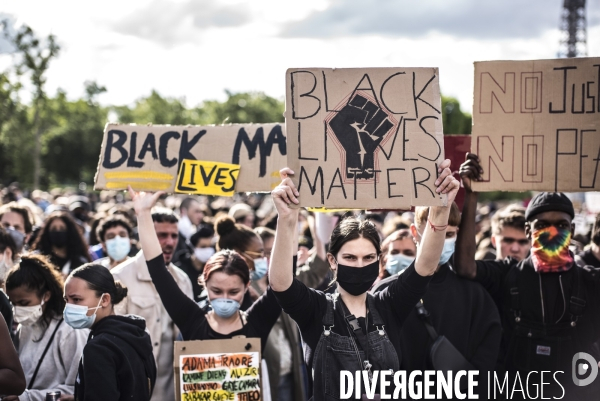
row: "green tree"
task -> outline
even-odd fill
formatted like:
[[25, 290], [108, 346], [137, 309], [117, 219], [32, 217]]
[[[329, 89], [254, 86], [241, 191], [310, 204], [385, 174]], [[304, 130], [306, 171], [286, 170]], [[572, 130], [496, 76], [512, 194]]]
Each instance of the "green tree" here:
[[451, 97], [442, 96], [442, 117], [444, 134], [449, 135], [470, 135], [472, 126], [472, 117], [467, 113], [462, 112], [460, 108], [460, 104], [458, 100]]
[[261, 92], [239, 93], [234, 93], [226, 91], [228, 97], [226, 101], [222, 103], [217, 101], [205, 101], [198, 109], [198, 113], [206, 123], [214, 124], [235, 123], [263, 123], [284, 122], [284, 102], [280, 100], [268, 96]]
[[41, 172], [41, 156], [42, 136], [47, 127], [42, 116], [46, 111], [47, 96], [45, 91], [46, 75], [51, 60], [59, 55], [60, 47], [56, 42], [54, 35], [50, 35], [44, 40], [40, 40], [29, 26], [24, 25], [13, 35], [8, 25], [8, 20], [2, 22], [4, 35], [15, 48], [15, 54], [18, 60], [15, 66], [15, 71], [18, 77], [28, 74], [33, 90], [31, 125], [34, 135], [33, 157], [34, 161], [33, 182], [33, 187], [38, 189]]

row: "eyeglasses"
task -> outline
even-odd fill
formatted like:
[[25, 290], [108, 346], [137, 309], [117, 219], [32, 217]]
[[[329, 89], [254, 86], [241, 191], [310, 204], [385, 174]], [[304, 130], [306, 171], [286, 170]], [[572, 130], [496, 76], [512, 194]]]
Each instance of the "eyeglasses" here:
[[530, 242], [530, 240], [525, 238], [526, 239], [518, 239], [510, 237], [502, 237], [501, 241], [506, 244], [508, 245], [512, 245], [515, 241], [516, 242], [521, 246], [524, 246], [529, 244]]

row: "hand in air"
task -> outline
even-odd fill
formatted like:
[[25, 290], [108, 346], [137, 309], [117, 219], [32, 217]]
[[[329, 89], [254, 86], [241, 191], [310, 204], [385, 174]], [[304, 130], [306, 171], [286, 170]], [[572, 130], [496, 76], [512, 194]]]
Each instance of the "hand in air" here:
[[297, 197], [300, 195], [290, 177], [294, 175], [294, 172], [287, 167], [280, 170], [280, 176], [282, 180], [281, 182], [271, 193], [275, 206], [280, 217], [292, 216], [298, 213], [298, 209], [290, 206], [299, 204]]
[[142, 212], [146, 211], [150, 211], [156, 203], [160, 196], [164, 194], [164, 191], [154, 192], [156, 193], [146, 192], [142, 192], [134, 191], [129, 185], [128, 187], [129, 193], [132, 199], [134, 206], [135, 211], [138, 215]]
[[458, 180], [454, 178], [450, 169], [451, 160], [445, 159], [438, 167], [438, 171], [439, 175], [435, 183], [436, 187], [436, 192], [442, 194], [446, 194], [448, 198], [448, 206], [450, 206], [454, 200], [460, 186]]
[[476, 154], [470, 153], [466, 153], [465, 162], [461, 164], [459, 172], [464, 187], [467, 192], [472, 192], [472, 181], [481, 181], [481, 174], [483, 173], [483, 169], [481, 167], [479, 158]]

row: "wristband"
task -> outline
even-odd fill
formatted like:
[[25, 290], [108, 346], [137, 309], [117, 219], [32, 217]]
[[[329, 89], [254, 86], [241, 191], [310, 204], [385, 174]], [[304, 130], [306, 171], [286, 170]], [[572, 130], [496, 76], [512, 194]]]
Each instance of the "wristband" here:
[[431, 228], [434, 232], [443, 231], [445, 231], [448, 226], [447, 224], [445, 225], [437, 225], [437, 226], [432, 223], [429, 219], [427, 220]]

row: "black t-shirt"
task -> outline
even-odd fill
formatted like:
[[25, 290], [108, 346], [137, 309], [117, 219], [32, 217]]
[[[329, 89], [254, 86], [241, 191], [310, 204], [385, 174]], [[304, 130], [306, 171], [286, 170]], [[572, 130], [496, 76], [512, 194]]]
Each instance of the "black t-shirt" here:
[[[457, 349], [461, 354], [479, 370], [486, 371], [493, 370], [497, 360], [501, 337], [500, 317], [495, 304], [490, 296], [481, 285], [457, 276], [450, 268], [448, 264], [443, 264], [433, 276], [426, 293], [422, 297], [423, 305], [430, 315], [430, 320], [438, 335], [444, 335]], [[432, 342], [423, 322], [418, 316], [415, 307], [402, 326], [401, 337], [402, 359], [401, 368], [408, 371], [432, 369], [426, 365]], [[390, 286], [403, 275], [399, 274], [380, 281], [372, 291], [376, 293]]]
[[273, 292], [270, 288], [247, 310], [247, 320], [242, 329], [226, 334], [218, 333], [211, 328], [206, 318], [206, 312], [199, 305], [184, 294], [166, 268], [162, 254], [147, 262], [148, 268], [154, 284], [164, 306], [172, 320], [177, 325], [181, 332], [184, 340], [228, 339], [234, 336], [243, 335], [249, 338], [260, 338], [263, 349], [268, 336], [273, 326], [281, 314], [281, 308]]
[[[414, 270], [414, 262], [389, 288], [374, 295], [375, 306], [385, 325], [385, 330], [399, 357], [401, 356], [400, 335], [400, 330], [405, 319], [425, 292], [431, 277], [422, 277]], [[327, 310], [327, 301], [325, 293], [308, 287], [295, 278], [287, 290], [280, 292], [274, 292], [284, 311], [297, 323], [306, 346], [305, 359], [308, 367], [312, 367], [313, 353], [323, 331], [323, 318]], [[331, 330], [340, 336], [350, 336], [341, 308], [336, 308], [334, 315], [334, 326]], [[376, 330], [370, 318], [368, 332]], [[359, 323], [364, 327], [364, 323], [359, 319]]]

